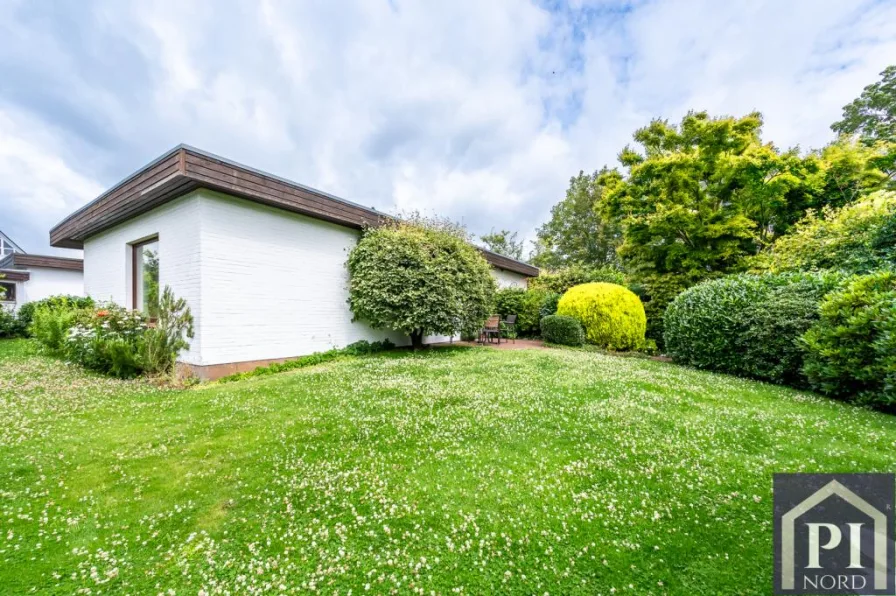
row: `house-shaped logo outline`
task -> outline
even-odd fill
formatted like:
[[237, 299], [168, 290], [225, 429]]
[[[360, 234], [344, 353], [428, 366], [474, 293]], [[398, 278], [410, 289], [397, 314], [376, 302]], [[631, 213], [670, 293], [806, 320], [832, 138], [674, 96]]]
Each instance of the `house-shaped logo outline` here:
[[795, 580], [794, 542], [796, 520], [817, 505], [832, 496], [837, 495], [855, 508], [874, 520], [874, 590], [882, 590], [887, 588], [887, 516], [836, 480], [832, 480], [781, 517], [782, 530], [781, 539], [781, 589], [793, 591]]

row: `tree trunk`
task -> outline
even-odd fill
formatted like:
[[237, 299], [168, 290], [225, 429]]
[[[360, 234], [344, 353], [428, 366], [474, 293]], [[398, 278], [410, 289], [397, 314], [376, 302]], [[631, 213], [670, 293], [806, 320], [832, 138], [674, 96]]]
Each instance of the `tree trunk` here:
[[420, 350], [423, 346], [423, 329], [419, 329], [411, 332], [410, 336], [412, 348], [415, 350]]

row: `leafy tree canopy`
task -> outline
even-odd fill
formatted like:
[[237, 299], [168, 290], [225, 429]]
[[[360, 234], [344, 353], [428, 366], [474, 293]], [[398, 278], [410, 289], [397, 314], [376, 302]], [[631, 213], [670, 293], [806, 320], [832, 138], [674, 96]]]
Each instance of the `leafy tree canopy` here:
[[867, 273], [881, 268], [896, 267], [896, 192], [878, 191], [859, 201], [839, 209], [827, 207], [821, 212], [810, 211], [791, 234], [781, 237], [768, 252], [757, 257], [753, 262], [756, 270], [781, 271], [810, 271], [836, 269], [852, 273]]
[[881, 74], [881, 80], [866, 87], [858, 98], [843, 108], [843, 119], [831, 125], [831, 129], [840, 134], [857, 134], [868, 141], [881, 140], [896, 142], [896, 65], [886, 68]]
[[618, 177], [618, 173], [605, 169], [588, 175], [582, 172], [570, 179], [570, 185], [565, 198], [552, 208], [550, 220], [538, 229], [532, 263], [540, 267], [553, 270], [573, 265], [596, 267], [615, 263], [615, 248], [619, 240], [619, 230], [613, 220], [605, 218], [603, 213], [594, 210], [594, 206], [605, 191], [600, 178]]
[[349, 304], [356, 319], [366, 321], [374, 327], [399, 331], [410, 335], [414, 347], [420, 347], [424, 336], [431, 334], [454, 334], [478, 328], [491, 312], [496, 287], [488, 264], [477, 249], [471, 245], [463, 232], [455, 226], [418, 219], [414, 221], [397, 222], [378, 228], [367, 230], [349, 255]]
[[503, 230], [496, 232], [493, 229], [490, 233], [480, 236], [480, 240], [484, 243], [486, 248], [491, 251], [517, 260], [522, 260], [523, 256], [523, 242], [517, 239], [517, 232], [512, 232], [508, 230]]

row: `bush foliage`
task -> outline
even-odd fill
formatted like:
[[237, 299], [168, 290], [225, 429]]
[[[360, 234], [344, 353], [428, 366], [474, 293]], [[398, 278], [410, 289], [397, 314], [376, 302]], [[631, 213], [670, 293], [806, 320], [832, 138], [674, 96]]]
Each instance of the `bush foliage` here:
[[72, 295], [55, 295], [43, 299], [26, 303], [20, 306], [17, 312], [17, 315], [21, 323], [26, 329], [31, 325], [34, 312], [38, 309], [48, 309], [52, 310], [61, 309], [69, 310], [87, 308], [93, 307], [95, 303], [92, 298]]
[[803, 338], [807, 351], [804, 371], [813, 387], [825, 393], [860, 403], [893, 409], [896, 404], [896, 272], [882, 271], [869, 275], [855, 278], [841, 290], [830, 294], [821, 304], [820, 318]]
[[679, 362], [702, 368], [796, 385], [804, 384], [802, 369], [804, 350], [800, 337], [818, 318], [818, 305], [825, 295], [836, 288], [843, 278], [838, 274], [816, 274], [793, 273], [754, 275], [744, 274], [706, 281], [681, 293], [668, 307], [665, 316], [665, 342], [667, 353]]
[[26, 328], [18, 317], [10, 310], [0, 306], [0, 338], [12, 338], [22, 336], [26, 333]]
[[620, 285], [625, 285], [625, 277], [623, 273], [615, 268], [607, 266], [594, 268], [585, 267], [580, 265], [574, 265], [551, 272], [542, 272], [536, 277], [529, 280], [529, 290], [541, 290], [552, 293], [562, 294], [574, 286], [587, 283], [602, 282]]
[[367, 230], [349, 256], [349, 303], [355, 318], [365, 321], [377, 328], [395, 330], [410, 335], [414, 346], [420, 347], [424, 335], [436, 334], [453, 335], [478, 329], [492, 311], [496, 286], [488, 264], [477, 249], [457, 230], [431, 224], [402, 222]]
[[541, 308], [546, 295], [543, 291], [518, 288], [504, 288], [497, 291], [495, 295], [495, 312], [503, 317], [510, 315], [517, 315], [515, 329], [518, 335], [524, 337], [531, 337], [539, 334], [539, 323], [541, 316]]
[[616, 284], [598, 282], [575, 286], [566, 292], [559, 301], [557, 314], [576, 318], [584, 328], [586, 341], [593, 344], [613, 350], [625, 350], [636, 349], [644, 345], [646, 322], [644, 308], [639, 298], [629, 290]]
[[854, 273], [867, 273], [875, 270], [896, 267], [896, 193], [881, 191], [839, 209], [826, 208], [821, 213], [811, 212], [797, 225], [794, 232], [777, 240], [769, 252], [756, 258], [754, 265], [758, 270], [785, 271], [834, 269]]
[[130, 378], [144, 373], [159, 374], [172, 372], [178, 354], [189, 347], [188, 339], [193, 337], [193, 318], [184, 300], [176, 298], [167, 286], [162, 295], [157, 321], [151, 326], [143, 313], [126, 309], [114, 304], [95, 304], [91, 302], [57, 300], [38, 305], [33, 311], [30, 333], [48, 352], [65, 358], [89, 369], [121, 378]]
[[585, 340], [584, 331], [577, 318], [560, 315], [550, 315], [543, 318], [540, 323], [541, 334], [545, 342], [556, 344], [571, 346], [581, 346]]

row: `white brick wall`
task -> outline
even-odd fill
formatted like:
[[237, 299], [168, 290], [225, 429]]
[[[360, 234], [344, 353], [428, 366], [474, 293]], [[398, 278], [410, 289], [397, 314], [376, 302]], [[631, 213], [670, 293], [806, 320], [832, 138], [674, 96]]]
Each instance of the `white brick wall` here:
[[[130, 245], [155, 235], [159, 237], [160, 286], [169, 285], [177, 296], [186, 300], [196, 321], [202, 320], [202, 303], [200, 293], [200, 198], [197, 193], [192, 193], [130, 220], [89, 239], [84, 242], [84, 286], [86, 293], [97, 300], [114, 302], [127, 307], [132, 307], [132, 255]], [[189, 351], [181, 355], [181, 360], [191, 364], [201, 364], [202, 329], [198, 326]]]
[[203, 340], [202, 365], [287, 357], [340, 347], [362, 339], [373, 341], [388, 337], [399, 346], [408, 342], [404, 335], [374, 330], [360, 322], [353, 322], [347, 302], [348, 273], [345, 264], [349, 251], [358, 241], [359, 231], [209, 191], [201, 191], [202, 298], [203, 318], [200, 324]]

